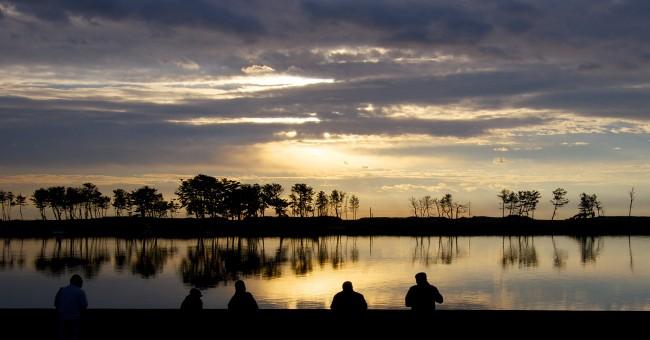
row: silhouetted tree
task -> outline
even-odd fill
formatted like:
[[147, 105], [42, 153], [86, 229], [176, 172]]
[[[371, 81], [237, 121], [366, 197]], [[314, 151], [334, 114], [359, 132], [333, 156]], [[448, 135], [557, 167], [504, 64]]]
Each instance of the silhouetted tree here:
[[454, 202], [452, 206], [453, 207], [452, 212], [452, 218], [455, 211], [455, 218], [459, 218], [460, 215], [466, 213], [468, 208], [468, 204], [462, 204]]
[[[162, 194], [157, 192], [157, 189], [145, 186], [131, 192], [129, 195], [130, 199], [135, 207], [135, 212], [139, 213], [141, 217], [159, 217], [160, 213], [167, 210], [167, 203], [163, 199]], [[163, 209], [163, 204], [164, 203], [164, 211]]]
[[33, 203], [36, 208], [38, 209], [42, 220], [46, 220], [45, 209], [47, 208], [49, 199], [48, 198], [48, 193], [47, 189], [42, 188], [35, 190], [35, 191], [30, 199]]
[[356, 219], [356, 214], [359, 208], [360, 204], [360, 202], [357, 196], [355, 195], [351, 195], [349, 202], [349, 208], [352, 213], [353, 217], [353, 219]]
[[589, 195], [583, 192], [580, 196], [579, 209], [579, 213], [573, 217], [578, 218], [585, 218], [590, 217], [592, 218], [596, 216], [596, 214], [603, 210], [600, 202], [598, 200], [596, 194]]
[[509, 202], [510, 196], [512, 193], [510, 190], [506, 189], [502, 189], [500, 193], [496, 196], [501, 199], [500, 206], [501, 204], [502, 213], [502, 217], [505, 217], [505, 212], [506, 206]]
[[453, 197], [450, 193], [446, 193], [440, 200], [441, 209], [443, 214], [448, 218], [453, 219], [454, 208], [453, 207]]
[[509, 192], [507, 200], [506, 199], [507, 208], [509, 212], [509, 216], [512, 215], [519, 203], [519, 199], [517, 193], [513, 192]]
[[6, 202], [7, 206], [6, 217], [7, 220], [11, 220], [11, 217], [12, 207], [15, 206], [15, 195], [13, 194], [14, 193], [10, 191], [6, 193]]
[[631, 217], [631, 214], [633, 202], [635, 199], [635, 191], [633, 186], [629, 193], [630, 201], [629, 208], [629, 212], [628, 216]]
[[[98, 190], [97, 186], [92, 183], [84, 183], [79, 190], [81, 200], [80, 205], [80, 209], [83, 207], [84, 218], [97, 218], [100, 212], [104, 210], [108, 205], [106, 201], [106, 197]], [[110, 203], [110, 197], [109, 200]]]
[[130, 211], [131, 205], [129, 201], [129, 196], [128, 192], [123, 189], [114, 189], [113, 192], [113, 202], [112, 204], [115, 210], [116, 216], [122, 216], [122, 211]]
[[538, 191], [534, 190], [530, 191], [526, 190], [527, 191], [520, 191], [517, 193], [518, 199], [517, 198], [518, 206], [518, 216], [529, 216], [532, 214], [531, 218], [534, 218], [534, 213], [541, 197], [541, 195]]
[[179, 198], [182, 207], [185, 207], [188, 215], [192, 214], [197, 218], [205, 218], [206, 215], [214, 217], [216, 213], [216, 207], [224, 197], [225, 192], [224, 187], [215, 177], [200, 174], [188, 180], [181, 180], [181, 184], [175, 193]]
[[262, 196], [262, 192], [261, 187], [257, 184], [243, 184], [240, 188], [241, 199], [242, 205], [242, 210], [245, 217], [257, 217], [259, 213], [263, 206]]
[[550, 201], [554, 208], [552, 216], [553, 221], [556, 214], [557, 209], [569, 203], [569, 201], [566, 197], [567, 192], [565, 189], [561, 188], [557, 188], [552, 192], [553, 194], [553, 199]]
[[411, 207], [412, 208], [414, 213], [414, 217], [418, 217], [419, 203], [419, 201], [413, 196], [409, 198], [409, 202]]
[[328, 215], [328, 211], [329, 201], [327, 194], [323, 191], [319, 191], [316, 197], [315, 205], [316, 207], [318, 216], [326, 216]]
[[0, 219], [1, 220], [10, 220], [11, 218], [11, 209], [15, 204], [14, 198], [15, 198], [13, 193], [11, 191], [7, 192], [4, 191], [0, 191], [0, 204], [2, 215]]
[[177, 200], [171, 199], [168, 203], [167, 209], [171, 218], [174, 218], [175, 214], [181, 209], [181, 205], [176, 201]]
[[48, 204], [52, 210], [54, 215], [57, 220], [62, 220], [62, 211], [64, 210], [66, 203], [65, 201], [66, 191], [65, 187], [61, 186], [57, 186], [53, 187], [49, 187], [47, 190]]
[[23, 218], [22, 207], [27, 205], [26, 201], [26, 197], [21, 194], [18, 194], [15, 199], [15, 206], [16, 204], [19, 208], [19, 211], [21, 219], [22, 220]]
[[286, 210], [288, 203], [286, 200], [281, 198], [281, 196], [284, 190], [280, 184], [274, 183], [269, 184], [262, 185], [262, 196], [263, 204], [264, 208], [269, 207], [273, 208], [277, 216], [282, 216], [286, 215]]
[[293, 197], [292, 196], [293, 203], [295, 206], [294, 208], [300, 217], [306, 217], [311, 212], [313, 212], [313, 208], [312, 204], [314, 192], [313, 193], [313, 188], [303, 183], [298, 183], [293, 185], [291, 189]]

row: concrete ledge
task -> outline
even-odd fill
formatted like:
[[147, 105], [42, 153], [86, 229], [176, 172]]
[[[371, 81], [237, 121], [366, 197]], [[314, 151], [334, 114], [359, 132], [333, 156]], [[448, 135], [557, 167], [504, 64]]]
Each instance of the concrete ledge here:
[[[589, 335], [596, 336], [612, 332], [621, 336], [645, 330], [650, 324], [650, 312], [572, 311], [481, 311], [443, 310], [426, 317], [415, 317], [410, 311], [388, 310], [370, 310], [364, 315], [353, 320], [340, 318], [327, 310], [261, 310], [251, 316], [245, 317], [234, 315], [225, 310], [204, 310], [191, 316], [178, 310], [90, 309], [84, 314], [82, 331], [84, 339], [164, 339], [205, 338], [216, 339], [224, 336], [233, 337], [279, 338], [284, 339], [322, 337], [356, 337], [396, 335], [400, 336], [423, 335], [471, 336], [507, 338], [526, 336], [551, 336], [556, 337], [575, 333], [585, 336]], [[12, 334], [24, 339], [56, 339], [56, 312], [50, 309], [0, 309], [1, 330], [3, 335]]]

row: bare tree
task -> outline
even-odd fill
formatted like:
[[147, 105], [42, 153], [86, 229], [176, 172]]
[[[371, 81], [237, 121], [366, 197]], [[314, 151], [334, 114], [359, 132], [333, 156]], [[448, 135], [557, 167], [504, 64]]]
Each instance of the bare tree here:
[[418, 217], [419, 202], [414, 196], [410, 197], [409, 202], [414, 212], [414, 216], [417, 217]]
[[502, 211], [502, 218], [505, 217], [505, 211], [507, 203], [508, 203], [511, 192], [510, 190], [506, 189], [502, 189], [500, 193], [496, 196], [501, 199], [501, 203], [500, 203]]
[[630, 200], [629, 211], [629, 215], [627, 216], [631, 217], [631, 214], [633, 202], [635, 198], [635, 192], [634, 187], [632, 187], [629, 193]]
[[356, 214], [359, 208], [360, 204], [358, 197], [355, 195], [351, 195], [349, 201], [349, 209], [352, 213], [353, 217], [353, 219], [356, 219]]

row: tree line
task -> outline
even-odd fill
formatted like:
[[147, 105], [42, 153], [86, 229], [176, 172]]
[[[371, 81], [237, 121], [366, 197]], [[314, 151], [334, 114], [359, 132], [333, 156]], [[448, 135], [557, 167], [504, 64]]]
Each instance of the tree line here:
[[355, 219], [359, 206], [359, 198], [355, 195], [351, 195], [339, 190], [332, 190], [329, 194], [322, 191], [316, 193], [312, 187], [304, 183], [297, 183], [291, 186], [288, 198], [283, 198], [284, 188], [279, 183], [260, 184], [243, 184], [237, 181], [224, 178], [218, 179], [214, 177], [205, 175], [198, 175], [190, 179], [182, 180], [176, 194], [179, 198], [181, 207], [185, 208], [188, 214], [198, 218], [212, 218], [219, 217], [237, 220], [244, 218], [265, 216], [266, 209], [274, 211], [276, 216], [286, 216], [290, 215], [295, 217], [328, 216], [342, 217], [350, 212]]
[[[454, 201], [452, 194], [446, 193], [440, 198], [433, 198], [428, 195], [418, 199], [413, 196], [409, 198], [409, 205], [413, 212], [413, 216], [418, 217], [443, 217], [451, 219], [458, 218], [467, 213], [471, 215], [469, 202], [464, 204], [459, 203]], [[511, 216], [527, 217], [534, 218], [537, 207], [542, 197], [541, 193], [536, 190], [524, 190], [514, 191], [507, 189], [503, 189], [496, 195], [499, 199], [499, 207], [502, 213], [502, 217]], [[588, 194], [583, 192], [579, 195], [578, 208], [578, 213], [571, 217], [572, 219], [583, 218], [592, 218], [600, 216], [604, 216], [604, 209], [602, 204], [596, 194]], [[552, 191], [553, 196], [550, 202], [553, 206], [553, 211], [551, 220], [554, 220], [558, 210], [570, 202], [566, 197], [568, 193], [564, 188], [558, 188]], [[633, 187], [628, 194], [630, 199], [628, 215], [631, 216], [633, 203], [636, 197], [636, 193]]]
[[[159, 218], [172, 217], [183, 207], [188, 215], [199, 219], [210, 218], [224, 218], [234, 220], [255, 217], [263, 217], [268, 209], [273, 210], [276, 216], [285, 216], [304, 217], [323, 216], [348, 217], [348, 212], [355, 220], [361, 202], [358, 197], [336, 189], [328, 193], [320, 190], [317, 194], [312, 187], [304, 183], [297, 183], [292, 186], [287, 197], [283, 198], [284, 188], [279, 183], [259, 184], [247, 184], [226, 178], [219, 178], [200, 174], [188, 179], [183, 179], [175, 192], [177, 198], [166, 201], [157, 189], [147, 186], [130, 191], [119, 189], [113, 190], [112, 197], [102, 194], [94, 183], [85, 183], [78, 187], [55, 186], [36, 189], [29, 199], [38, 210], [42, 220], [46, 220], [48, 210], [56, 220], [91, 219], [107, 216], [109, 208], [113, 207], [116, 216], [135, 216]], [[19, 206], [22, 220], [22, 207], [26, 205], [26, 197], [8, 192], [0, 191], [0, 205], [2, 213], [2, 220], [10, 220], [12, 207]]]
[[23, 218], [22, 209], [23, 206], [27, 205], [26, 197], [21, 194], [16, 195], [10, 191], [7, 192], [0, 190], [0, 220], [4, 221], [12, 219], [12, 208], [18, 205], [19, 212], [21, 219]]
[[418, 199], [414, 197], [409, 198], [410, 207], [413, 211], [415, 217], [443, 217], [451, 219], [458, 218], [467, 213], [469, 213], [470, 204], [469, 202], [464, 204], [454, 201], [452, 194], [446, 193], [440, 198], [433, 198], [428, 195]]

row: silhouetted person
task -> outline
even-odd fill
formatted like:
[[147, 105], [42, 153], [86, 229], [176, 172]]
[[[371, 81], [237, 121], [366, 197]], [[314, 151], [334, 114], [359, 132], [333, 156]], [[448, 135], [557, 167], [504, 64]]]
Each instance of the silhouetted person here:
[[201, 299], [202, 294], [197, 288], [192, 288], [189, 293], [185, 298], [182, 303], [180, 309], [184, 311], [198, 311], [203, 309], [203, 303]]
[[246, 291], [246, 287], [243, 280], [237, 280], [235, 283], [235, 293], [231, 299], [228, 304], [228, 310], [235, 312], [246, 313], [250, 312], [254, 312], [258, 310], [258, 306], [252, 294]]
[[421, 272], [415, 275], [416, 285], [411, 287], [408, 292], [405, 299], [405, 303], [407, 307], [411, 307], [412, 310], [417, 312], [424, 313], [435, 311], [435, 303], [443, 303], [443, 298], [436, 287], [428, 283], [426, 273]]
[[81, 322], [81, 314], [88, 306], [87, 300], [85, 292], [81, 289], [83, 282], [82, 277], [76, 274], [70, 278], [70, 284], [59, 289], [56, 295], [54, 303], [57, 311], [59, 327], [59, 339], [78, 339], [79, 337]]
[[335, 295], [330, 307], [337, 315], [350, 315], [348, 316], [358, 315], [367, 310], [367, 304], [363, 295], [353, 290], [352, 283], [349, 281], [345, 281], [342, 286], [343, 290]]

